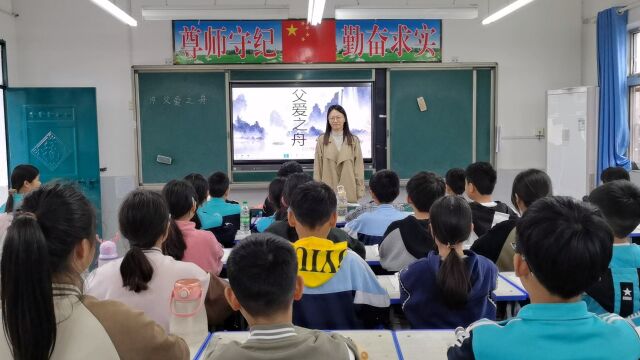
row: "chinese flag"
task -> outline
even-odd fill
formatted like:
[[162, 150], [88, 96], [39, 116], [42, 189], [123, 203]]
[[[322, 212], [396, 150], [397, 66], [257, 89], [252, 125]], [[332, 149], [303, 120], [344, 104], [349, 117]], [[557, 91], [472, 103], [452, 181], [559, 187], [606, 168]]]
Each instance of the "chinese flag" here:
[[312, 26], [305, 20], [290, 20], [282, 21], [282, 36], [283, 62], [288, 63], [303, 63], [332, 62], [336, 62], [336, 37], [335, 20], [324, 19], [320, 25]]

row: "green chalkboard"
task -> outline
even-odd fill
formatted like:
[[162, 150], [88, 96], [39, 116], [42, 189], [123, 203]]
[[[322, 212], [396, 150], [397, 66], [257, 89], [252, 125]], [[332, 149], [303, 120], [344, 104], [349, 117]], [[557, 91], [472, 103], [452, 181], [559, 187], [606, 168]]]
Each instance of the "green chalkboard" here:
[[[473, 70], [391, 70], [390, 77], [390, 166], [403, 179], [409, 178], [418, 171], [433, 171], [443, 176], [451, 167], [466, 167], [472, 160], [473, 90]], [[417, 97], [424, 97], [428, 110], [422, 113], [417, 106]]]
[[[139, 131], [141, 152], [141, 183], [146, 184], [164, 183], [172, 179], [181, 178], [192, 172], [198, 172], [206, 175], [218, 170], [228, 172], [226, 106], [227, 108], [225, 73], [221, 72], [137, 72], [139, 117], [140, 125]], [[170, 165], [157, 162], [157, 155], [169, 157], [173, 160]]]

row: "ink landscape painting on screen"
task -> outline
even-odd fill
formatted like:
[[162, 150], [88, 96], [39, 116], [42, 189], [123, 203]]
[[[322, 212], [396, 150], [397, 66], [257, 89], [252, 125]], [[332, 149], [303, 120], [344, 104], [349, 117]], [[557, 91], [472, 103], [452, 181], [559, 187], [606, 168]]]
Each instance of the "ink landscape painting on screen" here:
[[310, 161], [314, 159], [316, 140], [325, 131], [328, 108], [335, 103], [343, 106], [346, 111], [351, 132], [359, 138], [364, 159], [371, 159], [372, 133], [372, 83], [326, 84], [303, 84], [298, 86], [290, 84], [233, 84], [231, 89], [232, 103], [232, 121], [233, 159], [234, 163], [266, 162], [274, 162], [291, 160]]

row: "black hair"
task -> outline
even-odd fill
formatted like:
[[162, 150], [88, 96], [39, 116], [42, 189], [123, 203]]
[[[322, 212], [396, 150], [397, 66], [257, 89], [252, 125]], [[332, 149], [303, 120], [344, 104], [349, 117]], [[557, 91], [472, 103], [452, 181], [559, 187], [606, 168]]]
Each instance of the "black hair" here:
[[379, 170], [369, 179], [369, 186], [371, 190], [380, 203], [386, 204], [387, 203], [392, 203], [396, 199], [399, 194], [400, 186], [399, 176], [394, 171], [388, 170]]
[[279, 177], [285, 177], [285, 178], [292, 174], [296, 173], [300, 173], [304, 172], [302, 167], [298, 162], [294, 161], [288, 161], [284, 163], [283, 163], [277, 173], [278, 178]]
[[273, 179], [269, 185], [268, 190], [268, 200], [273, 208], [277, 210], [281, 208], [281, 200], [283, 192], [286, 179], [285, 177], [278, 177]]
[[618, 180], [603, 184], [592, 191], [588, 198], [590, 202], [600, 209], [613, 231], [615, 236], [619, 238], [627, 237], [640, 223], [640, 188], [636, 185], [629, 181], [622, 180]]
[[331, 111], [335, 110], [339, 112], [344, 116], [345, 120], [343, 127], [343, 142], [345, 141], [350, 146], [352, 145], [355, 137], [351, 132], [349, 128], [348, 118], [345, 109], [341, 105], [335, 104], [330, 106], [327, 110], [326, 115], [327, 119], [325, 132], [323, 136], [323, 144], [328, 145], [332, 130], [329, 119], [329, 115]]
[[[472, 212], [466, 200], [458, 196], [444, 196], [435, 201], [430, 210], [430, 224], [433, 235], [437, 242], [451, 247], [468, 239], [471, 231], [472, 217]], [[464, 261], [452, 248], [448, 255], [444, 258], [436, 276], [436, 280], [442, 300], [447, 307], [457, 309], [464, 307], [468, 300], [468, 294], [471, 288], [470, 277]]]
[[23, 185], [25, 181], [30, 182], [34, 181], [39, 174], [39, 170], [34, 166], [27, 164], [22, 164], [15, 167], [12, 172], [10, 178], [10, 189], [8, 197], [6, 202], [5, 209], [5, 213], [10, 213], [14, 211], [14, 197], [13, 192], [19, 192]]
[[137, 293], [148, 289], [148, 283], [152, 278], [154, 270], [151, 264], [142, 251], [151, 248], [166, 234], [169, 220], [169, 212], [163, 197], [159, 193], [147, 190], [135, 190], [127, 196], [120, 207], [118, 217], [121, 234], [129, 241], [130, 249], [126, 254], [121, 263], [120, 270], [123, 282], [123, 286]]
[[222, 198], [229, 188], [230, 181], [227, 175], [223, 172], [214, 172], [208, 179], [209, 189], [209, 193], [211, 197], [216, 198]]
[[603, 170], [601, 174], [600, 179], [602, 183], [606, 183], [617, 180], [625, 180], [630, 181], [630, 176], [627, 170], [621, 167], [610, 167], [604, 170]]
[[516, 199], [516, 195], [524, 204], [528, 208], [532, 203], [540, 198], [553, 195], [552, 182], [548, 175], [543, 171], [536, 169], [530, 169], [520, 172], [515, 178], [512, 186], [511, 197], [511, 201], [514, 207], [519, 210]]
[[[196, 173], [192, 173], [188, 175], [183, 179], [188, 182], [193, 186], [197, 196], [197, 207], [200, 207], [207, 199], [209, 186], [207, 181], [203, 175]], [[192, 217], [191, 221], [195, 223], [197, 229], [201, 229], [202, 225], [201, 221], [197, 213]]]
[[182, 233], [175, 220], [185, 216], [193, 207], [197, 196], [195, 190], [191, 184], [182, 180], [172, 180], [165, 185], [162, 190], [162, 194], [168, 207], [171, 217], [169, 234], [166, 240], [163, 244], [163, 253], [172, 257], [177, 260], [182, 260], [186, 248], [186, 244]]
[[281, 206], [276, 213], [276, 220], [286, 220], [287, 216], [287, 211], [291, 201], [291, 196], [298, 187], [303, 184], [313, 181], [313, 178], [309, 175], [305, 173], [296, 173], [288, 176], [285, 182], [281, 200]]
[[190, 183], [193, 187], [197, 196], [196, 201], [198, 207], [202, 205], [207, 199], [209, 189], [209, 185], [207, 180], [205, 179], [203, 175], [196, 173], [192, 173], [184, 177], [184, 180]]
[[85, 239], [95, 245], [95, 231], [96, 217], [94, 208], [86, 197], [74, 185], [57, 183], [47, 185], [30, 193], [24, 200], [22, 206], [22, 213], [18, 213], [6, 233], [0, 267], [0, 297], [2, 305], [2, 317], [5, 336], [14, 359], [49, 359], [54, 351], [57, 335], [57, 320], [55, 316], [52, 279], [68, 278], [71, 283], [81, 283], [81, 276], [72, 269], [69, 263], [71, 254], [77, 245]]
[[412, 177], [407, 183], [406, 187], [407, 193], [416, 208], [422, 212], [428, 212], [435, 201], [439, 198], [445, 195], [445, 183], [442, 178], [432, 172], [419, 172]]
[[290, 242], [279, 236], [268, 233], [250, 235], [235, 246], [233, 251], [229, 257], [226, 266], [229, 283], [237, 299], [241, 305], [251, 316], [258, 317], [271, 315], [275, 312], [287, 310], [293, 301], [297, 275], [297, 260], [295, 252]]
[[290, 205], [290, 209], [299, 223], [309, 229], [315, 229], [329, 221], [332, 214], [336, 212], [337, 203], [336, 194], [327, 184], [313, 181], [299, 186], [293, 194]]
[[551, 293], [566, 299], [580, 295], [606, 272], [612, 256], [613, 233], [598, 209], [587, 203], [577, 201], [570, 197], [555, 196], [542, 198], [536, 201], [529, 207], [520, 220], [517, 227], [516, 253], [521, 254], [532, 272], [543, 287]]
[[490, 163], [484, 162], [477, 162], [468, 166], [465, 172], [465, 178], [467, 182], [473, 184], [481, 195], [490, 195], [493, 193], [497, 179], [497, 173]]
[[451, 190], [457, 195], [462, 195], [465, 190], [465, 170], [461, 168], [453, 168], [448, 170], [445, 176], [446, 185], [448, 185]]

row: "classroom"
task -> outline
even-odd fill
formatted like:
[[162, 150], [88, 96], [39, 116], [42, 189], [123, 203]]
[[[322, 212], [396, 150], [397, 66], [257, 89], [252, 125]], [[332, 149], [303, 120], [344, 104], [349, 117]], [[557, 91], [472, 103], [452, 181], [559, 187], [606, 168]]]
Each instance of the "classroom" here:
[[0, 359], [538, 359], [640, 359], [640, 0], [0, 0], [0, 323]]

